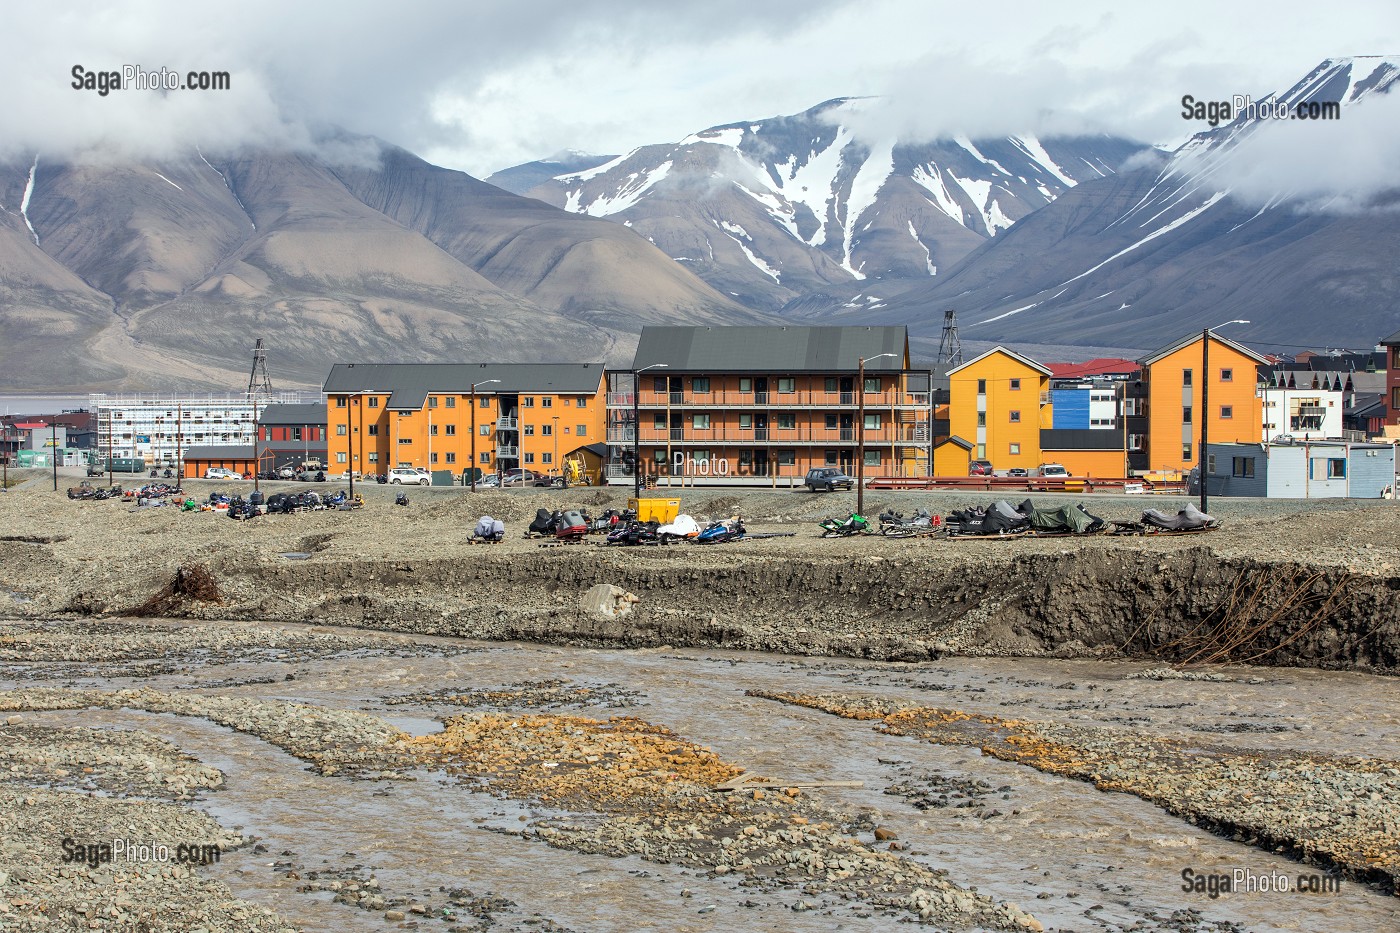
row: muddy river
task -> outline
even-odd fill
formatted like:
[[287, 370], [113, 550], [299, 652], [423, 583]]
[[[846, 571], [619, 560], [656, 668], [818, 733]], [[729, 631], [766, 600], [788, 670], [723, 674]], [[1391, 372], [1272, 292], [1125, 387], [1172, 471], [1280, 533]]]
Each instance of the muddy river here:
[[[1327, 871], [1206, 831], [1148, 801], [982, 755], [978, 749], [880, 733], [873, 724], [745, 695], [750, 690], [858, 693], [990, 716], [1067, 723], [1246, 749], [1400, 759], [1400, 713], [1395, 680], [1359, 674], [1270, 668], [1215, 668], [1208, 680], [1136, 679], [1148, 665], [1083, 661], [968, 659], [902, 664], [691, 650], [608, 651], [387, 635], [382, 648], [321, 657], [197, 658], [150, 676], [86, 676], [78, 665], [0, 664], [0, 690], [38, 686], [111, 690], [139, 686], [303, 703], [372, 713], [417, 736], [439, 730], [441, 718], [467, 711], [432, 694], [536, 685], [578, 700], [549, 710], [596, 717], [635, 716], [710, 748], [724, 760], [781, 782], [863, 782], [861, 787], [813, 787], [803, 793], [860, 827], [885, 826], [898, 835], [904, 857], [946, 872], [949, 881], [1023, 908], [1051, 930], [1400, 931], [1400, 899], [1364, 882], [1331, 878], [1339, 889], [1325, 893], [1238, 891], [1220, 896], [1184, 890], [1183, 873], [1297, 878]], [[471, 789], [439, 772], [416, 772], [413, 780], [355, 780], [315, 773], [301, 760], [255, 737], [197, 718], [123, 710], [26, 712], [25, 723], [143, 730], [225, 772], [227, 785], [190, 803], [258, 841], [205, 870], [238, 894], [311, 931], [390, 930], [383, 914], [334, 902], [326, 878], [367, 878], [429, 912], [407, 915], [423, 929], [623, 931], [882, 931], [919, 918], [826, 893], [760, 885], [691, 867], [553, 848], [521, 829], [549, 811], [527, 802]], [[503, 699], [495, 708], [518, 713], [527, 708]], [[394, 648], [427, 645], [427, 655]]]

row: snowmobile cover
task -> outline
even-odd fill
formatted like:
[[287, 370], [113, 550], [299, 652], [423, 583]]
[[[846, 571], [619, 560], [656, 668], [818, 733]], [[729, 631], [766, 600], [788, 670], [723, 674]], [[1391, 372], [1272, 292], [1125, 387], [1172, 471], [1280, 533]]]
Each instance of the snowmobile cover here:
[[479, 520], [474, 530], [474, 537], [500, 539], [504, 537], [505, 532], [504, 523], [488, 515], [483, 515]]
[[675, 520], [658, 528], [658, 534], [669, 535], [689, 538], [698, 535], [701, 530], [694, 518], [685, 514], [677, 515]]
[[1218, 520], [1202, 512], [1193, 504], [1189, 504], [1174, 516], [1170, 516], [1156, 509], [1145, 510], [1142, 516], [1143, 523], [1160, 529], [1174, 531], [1194, 531], [1215, 526]]
[[998, 500], [988, 508], [982, 523], [982, 534], [997, 534], [1022, 528], [1026, 526], [1027, 520], [1014, 508], [1004, 500]]
[[587, 523], [579, 511], [575, 510], [567, 510], [562, 512], [554, 527], [555, 535], [582, 535], [587, 533]]
[[1084, 534], [1100, 530], [1104, 524], [1103, 520], [1090, 515], [1077, 506], [1067, 505], [1052, 509], [1032, 509], [1028, 517], [1033, 531], [1049, 534], [1061, 533]]
[[553, 519], [552, 513], [548, 510], [541, 508], [537, 510], [536, 518], [530, 524], [528, 529], [531, 534], [547, 534], [551, 533], [551, 527]]

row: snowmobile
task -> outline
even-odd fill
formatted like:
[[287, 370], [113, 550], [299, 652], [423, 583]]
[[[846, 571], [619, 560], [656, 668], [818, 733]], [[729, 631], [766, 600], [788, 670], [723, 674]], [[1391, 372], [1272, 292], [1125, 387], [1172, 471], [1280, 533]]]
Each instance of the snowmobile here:
[[828, 518], [819, 523], [822, 538], [831, 538], [870, 533], [868, 520], [863, 516], [852, 512], [844, 519]]

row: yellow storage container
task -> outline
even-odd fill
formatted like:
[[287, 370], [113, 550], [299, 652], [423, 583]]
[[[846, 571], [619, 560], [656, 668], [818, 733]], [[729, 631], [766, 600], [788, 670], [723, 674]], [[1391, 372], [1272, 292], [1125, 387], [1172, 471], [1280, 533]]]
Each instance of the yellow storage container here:
[[680, 499], [649, 498], [637, 499], [628, 499], [628, 507], [636, 512], [639, 521], [655, 521], [661, 523], [668, 523], [674, 521], [679, 514], [680, 508]]

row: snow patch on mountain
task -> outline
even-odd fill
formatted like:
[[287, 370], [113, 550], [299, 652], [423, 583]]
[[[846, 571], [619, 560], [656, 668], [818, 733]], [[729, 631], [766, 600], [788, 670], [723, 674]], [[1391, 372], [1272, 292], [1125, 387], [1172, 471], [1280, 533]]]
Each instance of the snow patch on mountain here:
[[669, 173], [673, 165], [672, 161], [667, 160], [648, 172], [630, 174], [614, 196], [600, 195], [586, 205], [580, 204], [584, 193], [582, 187], [575, 189], [569, 193], [566, 210], [576, 213], [585, 213], [599, 218], [622, 212], [633, 206], [653, 187], [663, 180]]
[[861, 166], [852, 182], [846, 203], [845, 222], [846, 233], [844, 238], [842, 266], [857, 279], [865, 279], [865, 274], [852, 266], [852, 250], [856, 224], [864, 212], [875, 203], [879, 191], [893, 172], [893, 140], [876, 147]]
[[39, 237], [33, 226], [27, 213], [34, 187], [38, 160], [37, 153], [28, 174], [26, 185], [19, 206], [21, 215], [37, 247], [39, 244]]

